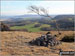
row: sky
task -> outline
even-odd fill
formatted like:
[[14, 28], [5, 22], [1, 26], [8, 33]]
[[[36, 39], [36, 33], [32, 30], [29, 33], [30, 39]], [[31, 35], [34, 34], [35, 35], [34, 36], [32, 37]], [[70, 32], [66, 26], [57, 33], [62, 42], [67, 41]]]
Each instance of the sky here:
[[74, 14], [74, 1], [20, 1], [22, 0], [18, 1], [13, 1], [15, 0], [11, 1], [1, 1], [1, 15], [19, 15], [30, 14], [34, 14], [36, 13], [29, 12], [28, 7], [32, 5], [39, 6], [37, 7], [42, 7], [46, 8], [49, 12], [49, 14], [53, 15], [58, 14]]

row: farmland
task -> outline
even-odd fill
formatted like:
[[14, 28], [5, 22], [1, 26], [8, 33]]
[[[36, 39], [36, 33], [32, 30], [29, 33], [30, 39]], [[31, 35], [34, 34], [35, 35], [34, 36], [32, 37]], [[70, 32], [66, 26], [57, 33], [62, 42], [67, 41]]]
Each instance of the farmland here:
[[40, 28], [45, 27], [50, 27], [50, 25], [46, 24], [44, 24], [39, 27], [35, 27], [33, 26], [40, 23], [32, 23], [34, 24], [30, 24], [22, 26], [14, 26], [10, 28], [13, 29], [26, 29], [30, 32], [37, 32], [41, 31]]

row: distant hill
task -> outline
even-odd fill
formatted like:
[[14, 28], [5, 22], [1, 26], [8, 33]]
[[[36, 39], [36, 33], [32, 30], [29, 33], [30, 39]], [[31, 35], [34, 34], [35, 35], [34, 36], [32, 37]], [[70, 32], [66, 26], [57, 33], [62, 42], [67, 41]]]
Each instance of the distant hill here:
[[55, 19], [57, 23], [61, 29], [62, 30], [74, 30], [74, 15], [58, 15], [53, 18], [51, 19], [53, 20], [49, 20], [43, 19], [44, 20], [39, 20], [40, 23], [47, 24], [51, 25], [52, 28], [56, 28], [56, 26]]
[[[34, 15], [26, 14], [28, 15], [23, 15], [11, 16], [2, 16], [0, 17], [0, 21], [16, 21], [14, 20], [18, 21], [23, 20], [27, 20], [32, 19], [32, 20], [36, 19], [40, 19], [44, 17], [39, 15]], [[54, 16], [56, 15], [51, 15], [52, 18], [56, 17]]]
[[[75, 15], [59, 15], [55, 17], [54, 18], [59, 25], [59, 27], [65, 30], [65, 29], [68, 30], [74, 30], [74, 21]], [[55, 27], [55, 25], [52, 26]], [[54, 25], [54, 22], [53, 23]], [[52, 24], [52, 23], [51, 22], [51, 24]]]
[[58, 15], [53, 18], [54, 19], [58, 20], [63, 19], [74, 19], [74, 17], [75, 15]]
[[[6, 20], [4, 19], [3, 23], [4, 21], [4, 23], [9, 25], [12, 26], [20, 26], [18, 27], [30, 24], [37, 22], [39, 22], [41, 24], [46, 24], [50, 25], [52, 29], [56, 30], [56, 26], [55, 19], [58, 24], [61, 30], [74, 30], [74, 15], [56, 15], [58, 16], [53, 15], [54, 17], [53, 16], [52, 21], [50, 18], [38, 16], [39, 15], [19, 15], [21, 16], [16, 16], [9, 18]], [[1, 19], [0, 18], [0, 20], [1, 20]], [[3, 20], [3, 19], [2, 18], [2, 20]]]

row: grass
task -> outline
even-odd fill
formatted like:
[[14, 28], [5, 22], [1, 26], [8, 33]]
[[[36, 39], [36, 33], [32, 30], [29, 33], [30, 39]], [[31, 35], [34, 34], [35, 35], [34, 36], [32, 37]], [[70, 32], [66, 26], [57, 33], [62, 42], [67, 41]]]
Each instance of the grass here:
[[71, 36], [68, 35], [66, 36], [64, 36], [61, 41], [66, 42], [74, 42], [74, 35], [69, 35]]
[[[0, 51], [0, 55], [4, 56], [8, 55], [9, 56], [15, 55], [14, 56], [20, 55], [21, 56], [22, 55], [29, 56], [27, 55], [32, 56], [59, 56], [58, 53], [59, 55], [59, 51], [58, 51], [60, 48], [64, 51], [75, 51], [75, 47], [74, 49], [75, 45], [74, 46], [75, 43], [71, 42], [72, 43], [67, 42], [69, 43], [65, 42], [61, 42], [63, 43], [54, 47], [50, 47], [36, 46], [32, 46], [28, 44], [28, 42], [39, 37], [43, 34], [48, 33], [46, 32], [40, 32], [32, 33], [26, 32], [22, 31], [24, 32], [20, 31], [22, 32], [18, 31], [20, 32], [16, 31], [3, 31], [5, 32], [0, 32], [1, 36], [0, 39], [1, 37], [1, 42], [0, 40], [1, 44]], [[61, 31], [62, 34], [60, 34], [62, 35], [56, 38], [61, 38], [65, 36], [66, 35], [71, 35], [75, 32], [71, 31]], [[58, 32], [56, 31], [49, 31], [53, 34], [51, 35], [58, 34]], [[58, 50], [53, 50], [56, 49]]]
[[39, 27], [36, 27], [35, 29], [34, 25], [38, 23], [33, 23], [35, 24], [30, 24], [22, 26], [14, 26], [9, 28], [14, 29], [26, 29], [30, 32], [37, 32], [41, 31], [40, 28], [43, 27], [49, 27], [51, 25], [44, 24]]

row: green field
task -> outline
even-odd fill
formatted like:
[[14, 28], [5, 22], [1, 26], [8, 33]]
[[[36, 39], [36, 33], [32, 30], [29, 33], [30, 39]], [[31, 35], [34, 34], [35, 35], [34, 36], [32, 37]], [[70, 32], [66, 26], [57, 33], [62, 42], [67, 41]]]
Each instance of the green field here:
[[14, 29], [26, 29], [31, 32], [37, 32], [41, 31], [40, 28], [43, 27], [47, 27], [51, 26], [47, 24], [43, 24], [39, 27], [34, 27], [35, 24], [37, 24], [39, 23], [34, 23], [34, 24], [30, 24], [22, 26], [14, 26], [9, 28]]

